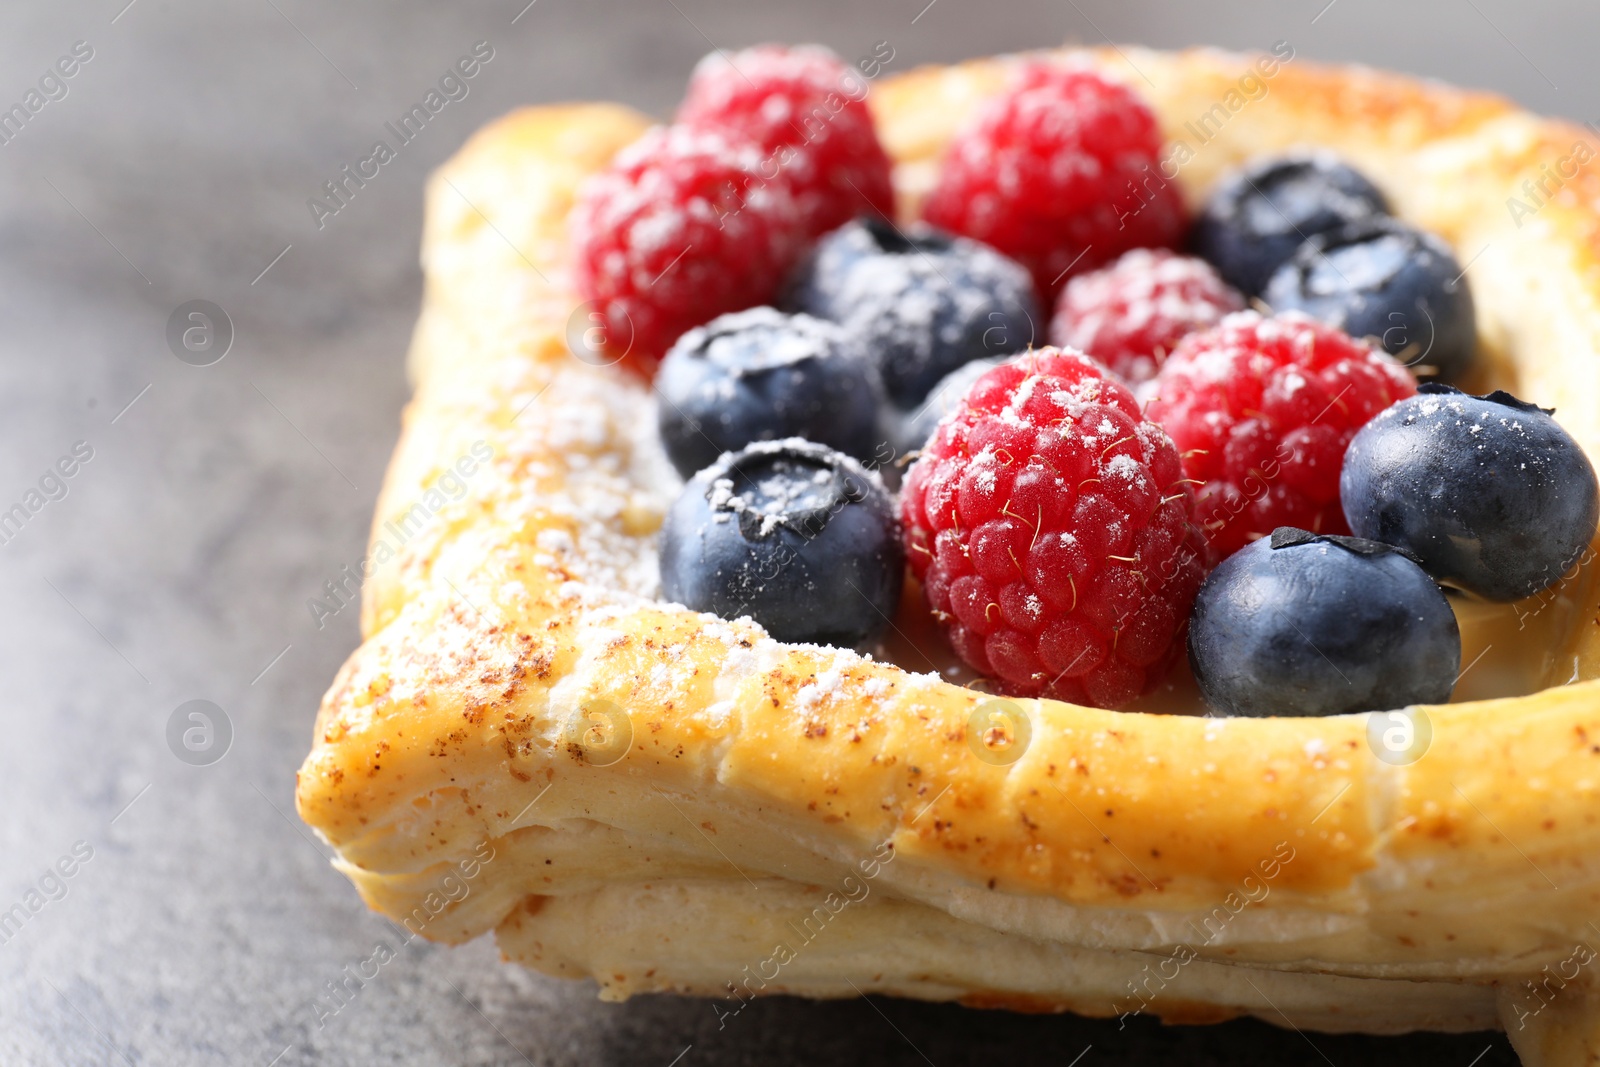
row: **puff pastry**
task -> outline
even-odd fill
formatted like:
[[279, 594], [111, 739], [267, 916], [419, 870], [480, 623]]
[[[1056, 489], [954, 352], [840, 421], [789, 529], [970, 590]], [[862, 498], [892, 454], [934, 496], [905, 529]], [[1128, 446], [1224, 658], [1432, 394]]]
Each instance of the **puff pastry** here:
[[[1483, 677], [1529, 695], [1432, 707], [1432, 749], [1409, 767], [1378, 761], [1367, 741], [1367, 717], [1223, 720], [1020, 701], [1032, 739], [1014, 763], [982, 758], [971, 717], [986, 695], [941, 679], [935, 640], [902, 611], [898, 667], [848, 651], [775, 643], [748, 621], [726, 622], [658, 602], [653, 536], [678, 483], [654, 438], [648, 388], [622, 369], [574, 359], [566, 340], [577, 302], [567, 280], [564, 221], [577, 184], [647, 126], [645, 118], [613, 105], [522, 109], [482, 130], [430, 182], [424, 245], [426, 295], [409, 360], [416, 391], [376, 514], [360, 645], [327, 693], [298, 783], [297, 804], [369, 905], [429, 938], [456, 943], [493, 929], [506, 957], [552, 975], [593, 978], [607, 1000], [658, 990], [721, 997], [728, 1012], [759, 992], [835, 997], [871, 992], [1016, 1009], [1206, 1022], [1247, 1015], [1309, 1031], [1506, 1030], [1528, 1065], [1600, 1063], [1600, 753], [1600, 581], [1588, 563], [1537, 601], [1463, 615], [1468, 655], [1483, 648]], [[1485, 96], [1362, 69], [1317, 67], [1286, 63], [1183, 164], [1176, 179], [1194, 199], [1225, 169], [1252, 155], [1320, 144], [1348, 156], [1383, 187], [1401, 215], [1443, 235], [1470, 265], [1491, 382], [1557, 409], [1595, 461], [1600, 455], [1600, 173], [1579, 169], [1529, 218], [1505, 202], [1588, 134]], [[902, 211], [912, 211], [950, 134], [1016, 61], [1002, 58], [912, 72], [874, 85], [870, 99], [895, 166]], [[1174, 143], [1249, 73], [1253, 56], [1135, 51], [1061, 54], [1108, 69], [1145, 92]]]

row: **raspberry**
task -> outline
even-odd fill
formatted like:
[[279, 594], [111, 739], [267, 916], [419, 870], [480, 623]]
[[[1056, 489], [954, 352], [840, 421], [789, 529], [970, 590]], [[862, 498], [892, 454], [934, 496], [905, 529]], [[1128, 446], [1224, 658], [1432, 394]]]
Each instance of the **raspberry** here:
[[707, 55], [696, 68], [677, 118], [679, 123], [735, 132], [756, 141], [764, 152], [761, 174], [785, 173], [794, 187], [809, 235], [818, 236], [865, 212], [893, 216], [894, 206], [890, 162], [879, 141], [866, 102], [867, 82], [830, 50], [819, 46], [788, 47], [765, 44], [727, 56], [716, 52]]
[[1356, 431], [1393, 402], [1415, 394], [1415, 379], [1398, 361], [1296, 311], [1269, 319], [1253, 311], [1228, 315], [1218, 326], [1183, 338], [1148, 387], [1153, 396], [1146, 414], [1164, 427], [1183, 454], [1184, 475], [1204, 485], [1197, 494], [1194, 515], [1220, 559], [1282, 525], [1328, 534], [1350, 533], [1340, 505], [1339, 482], [1344, 453]]
[[1103, 269], [1073, 277], [1062, 290], [1051, 326], [1051, 339], [1054, 344], [1081, 349], [1106, 363], [1127, 381], [1136, 384], [1152, 377], [1178, 340], [1190, 332], [1215, 325], [1225, 314], [1245, 308], [1243, 297], [1224, 283], [1213, 267], [1198, 258], [1182, 256], [1163, 249], [1134, 249]]
[[1046, 348], [986, 372], [937, 430], [908, 475], [901, 506], [909, 559], [929, 605], [963, 659], [1010, 694], [1047, 696], [1109, 708], [1119, 707], [1158, 684], [1182, 649], [1190, 608], [1209, 562], [1201, 534], [1190, 522], [1192, 499], [1175, 447], [1160, 427], [1143, 419], [1133, 395], [1101, 364], [1080, 352]]
[[618, 154], [610, 167], [590, 177], [580, 190], [571, 218], [576, 284], [581, 296], [596, 303], [612, 346], [625, 348], [643, 368], [652, 366], [682, 333], [723, 313], [771, 302], [804, 247], [804, 232], [794, 194], [783, 174], [769, 180], [759, 176], [762, 152], [753, 142], [718, 132], [677, 127], [657, 127]]
[[1087, 270], [1110, 261], [1129, 248], [1176, 244], [1186, 226], [1185, 210], [1177, 186], [1162, 176], [1158, 163], [1162, 140], [1154, 115], [1133, 91], [1095, 72], [1034, 62], [1024, 66], [1014, 86], [982, 109], [976, 119], [951, 145], [924, 210], [928, 222], [988, 243], [1029, 268], [1042, 295], [1052, 296], [1070, 270]]

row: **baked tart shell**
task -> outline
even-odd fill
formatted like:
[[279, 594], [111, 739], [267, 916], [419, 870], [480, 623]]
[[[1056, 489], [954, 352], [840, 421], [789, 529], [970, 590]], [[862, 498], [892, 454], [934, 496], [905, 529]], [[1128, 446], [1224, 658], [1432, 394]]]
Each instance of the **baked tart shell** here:
[[[656, 444], [649, 387], [620, 363], [574, 357], [568, 338], [586, 325], [567, 266], [566, 219], [579, 183], [649, 125], [621, 106], [579, 104], [522, 109], [484, 128], [430, 180], [424, 241], [425, 299], [408, 362], [416, 390], [377, 508], [362, 604], [363, 641], [326, 694], [296, 790], [300, 815], [327, 841], [368, 904], [427, 938], [456, 943], [493, 929], [506, 957], [553, 975], [594, 978], [607, 999], [663, 990], [726, 998], [729, 1011], [759, 992], [831, 997], [877, 992], [991, 1007], [1207, 1022], [1248, 1015], [1313, 1031], [1507, 1028], [1527, 1064], [1588, 1063], [1600, 1056], [1600, 998], [1589, 974], [1600, 931], [1600, 581], [1588, 559], [1540, 598], [1474, 615], [1464, 661], [1483, 648], [1484, 671], [1527, 695], [1427, 707], [1431, 746], [1409, 765], [1381, 761], [1369, 741], [1369, 717], [1228, 719], [1112, 711], [1018, 698], [1032, 737], [1015, 760], [987, 759], [972, 716], [990, 695], [940, 679], [938, 638], [902, 610], [903, 668], [845, 650], [776, 643], [748, 620], [727, 622], [656, 601], [655, 532], [680, 483]], [[1344, 155], [1382, 186], [1400, 216], [1443, 236], [1468, 266], [1483, 342], [1483, 381], [1553, 408], [1593, 460], [1600, 460], [1600, 174], [1580, 167], [1529, 216], [1506, 203], [1591, 136], [1493, 97], [1377, 72], [1215, 52], [1061, 52], [1061, 61], [1096, 64], [1145, 94], [1171, 143], [1192, 148], [1173, 178], [1194, 201], [1228, 168], [1257, 155], [1317, 145]], [[913, 215], [949, 137], [1018, 61], [1001, 57], [882, 79], [868, 96], [895, 167], [901, 214]]]

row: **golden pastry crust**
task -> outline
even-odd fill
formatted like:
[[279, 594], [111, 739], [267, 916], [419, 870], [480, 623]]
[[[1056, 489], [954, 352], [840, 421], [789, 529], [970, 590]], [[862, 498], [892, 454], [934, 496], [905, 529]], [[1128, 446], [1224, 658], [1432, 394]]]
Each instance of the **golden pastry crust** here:
[[[1551, 595], [1462, 622], [1469, 638], [1539, 694], [1431, 708], [1432, 750], [1411, 767], [1379, 762], [1367, 744], [1367, 717], [1232, 720], [1126, 713], [1020, 699], [1032, 740], [1014, 763], [981, 759], [969, 722], [986, 695], [845, 651], [775, 643], [748, 621], [726, 623], [656, 601], [654, 532], [679, 483], [656, 445], [647, 388], [623, 371], [573, 358], [567, 331], [585, 326], [565, 268], [565, 218], [578, 182], [644, 129], [643, 118], [611, 105], [520, 110], [481, 131], [430, 182], [423, 257], [428, 286], [409, 362], [417, 388], [373, 524], [373, 572], [364, 589], [363, 642], [325, 696], [296, 802], [372, 906], [439, 940], [460, 941], [494, 928], [507, 956], [555, 974], [596, 977], [609, 997], [653, 990], [841, 996], [863, 989], [994, 1006], [1211, 1021], [1241, 1014], [1328, 1030], [1472, 1029], [1524, 1018], [1517, 984], [1600, 939], [1600, 582], [1588, 565]], [[1519, 227], [1505, 205], [1525, 177], [1567, 154], [1584, 131], [1530, 116], [1497, 99], [1388, 75], [1291, 61], [1277, 67], [1176, 173], [1191, 200], [1232, 164], [1253, 155], [1318, 143], [1352, 158], [1390, 194], [1399, 213], [1443, 234], [1469, 262], [1493, 381], [1547, 405], [1600, 458], [1600, 176], [1583, 169]], [[915, 72], [874, 85], [872, 97], [905, 211], [915, 204], [948, 137], [1016, 61], [1001, 58]], [[1134, 51], [1062, 55], [1103, 66], [1147, 94], [1174, 144], [1251, 71], [1256, 56]], [[1577, 992], [1512, 1033], [1528, 1062], [1581, 1062], [1539, 1048], [1600, 1049], [1600, 1033]], [[831, 894], [849, 901], [756, 988], [743, 983], [790, 911], [809, 914]], [[621, 731], [597, 744], [583, 716]], [[462, 862], [490, 850], [468, 879]]]

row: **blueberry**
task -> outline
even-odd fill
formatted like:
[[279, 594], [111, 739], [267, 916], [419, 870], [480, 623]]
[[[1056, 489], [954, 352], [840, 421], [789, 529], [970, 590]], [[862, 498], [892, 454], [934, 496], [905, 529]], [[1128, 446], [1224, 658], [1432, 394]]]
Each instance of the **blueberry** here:
[[1474, 300], [1458, 259], [1442, 240], [1397, 220], [1381, 216], [1358, 221], [1310, 239], [1271, 276], [1262, 298], [1276, 311], [1301, 310], [1354, 337], [1375, 337], [1384, 349], [1410, 366], [1426, 365], [1435, 368], [1439, 380], [1458, 380], [1473, 361], [1477, 345]]
[[1259, 296], [1274, 271], [1307, 239], [1355, 220], [1389, 213], [1385, 196], [1365, 177], [1327, 152], [1263, 159], [1225, 178], [1211, 196], [1195, 223], [1190, 237], [1194, 250], [1216, 267], [1226, 281], [1249, 296]]
[[728, 619], [749, 614], [777, 640], [853, 646], [880, 634], [897, 608], [903, 576], [903, 552], [893, 504], [877, 480], [849, 457], [806, 440], [762, 442], [725, 456], [693, 477], [668, 513], [661, 532], [661, 578], [666, 598]]
[[1212, 709], [1226, 714], [1268, 716], [1317, 716], [1392, 709], [1447, 701], [1459, 672], [1461, 643], [1457, 621], [1444, 594], [1415, 562], [1390, 545], [1282, 527], [1231, 555], [1210, 574], [1198, 595], [1190, 621], [1189, 659], [1202, 694]]
[[902, 230], [884, 219], [862, 219], [848, 224], [824, 238], [799, 273], [790, 298], [797, 309], [841, 324], [876, 364], [889, 395], [901, 408], [913, 409], [943, 377], [971, 360], [1020, 352], [1034, 342], [1037, 307], [1031, 277], [1023, 267], [985, 245], [920, 224]]
[[878, 441], [878, 391], [870, 370], [838, 326], [806, 315], [789, 315], [764, 307], [722, 316], [681, 336], [666, 356], [656, 377], [660, 434], [671, 461], [685, 478], [709, 465], [720, 455], [756, 441], [801, 436], [866, 460], [871, 457]]
[[1340, 484], [1344, 512], [1354, 532], [1410, 550], [1436, 579], [1499, 602], [1519, 599], [1551, 586], [1579, 559], [1600, 525], [1600, 497], [1594, 468], [1574, 439], [1550, 417], [1552, 413], [1499, 391], [1481, 397], [1432, 383], [1419, 386], [1419, 395], [1394, 404], [1369, 422], [1354, 438], [1345, 455]]

